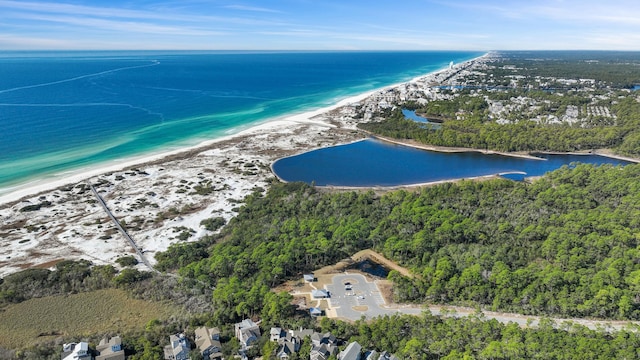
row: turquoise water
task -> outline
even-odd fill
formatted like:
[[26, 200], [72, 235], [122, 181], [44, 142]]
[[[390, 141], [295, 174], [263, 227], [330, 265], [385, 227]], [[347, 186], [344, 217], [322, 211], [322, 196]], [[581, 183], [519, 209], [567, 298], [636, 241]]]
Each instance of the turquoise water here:
[[3, 130], [0, 145], [0, 190], [34, 179], [46, 178], [68, 171], [103, 163], [195, 144], [204, 140], [223, 136], [258, 122], [292, 113], [298, 113], [330, 105], [344, 98], [402, 81], [446, 67], [450, 61], [460, 62], [482, 55], [476, 52], [116, 52], [0, 52], [0, 125]]
[[566, 165], [578, 162], [599, 165], [603, 164], [620, 165], [630, 164], [629, 162], [595, 155], [573, 155], [565, 154], [559, 155], [537, 154], [542, 160], [473, 152], [446, 153], [429, 151], [389, 143], [378, 140], [369, 139], [351, 144], [316, 150], [295, 156], [278, 160], [273, 165], [274, 172], [284, 181], [302, 181], [322, 186], [330, 185], [356, 187], [369, 186], [396, 186], [508, 173], [519, 176], [509, 178], [523, 177], [519, 173], [524, 172], [528, 176], [538, 176]]

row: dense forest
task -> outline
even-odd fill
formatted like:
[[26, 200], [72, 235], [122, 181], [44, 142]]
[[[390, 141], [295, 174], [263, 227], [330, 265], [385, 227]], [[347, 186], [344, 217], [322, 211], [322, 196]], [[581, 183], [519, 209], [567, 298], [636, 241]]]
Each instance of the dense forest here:
[[394, 352], [400, 359], [420, 360], [445, 359], [451, 360], [474, 359], [635, 359], [640, 358], [640, 334], [628, 331], [622, 331], [612, 334], [601, 331], [590, 330], [580, 326], [570, 326], [564, 329], [557, 329], [551, 321], [543, 320], [538, 328], [521, 328], [514, 323], [504, 324], [478, 316], [462, 319], [434, 317], [428, 313], [421, 316], [396, 316], [380, 318], [371, 322], [359, 321], [353, 324], [325, 319], [321, 321], [322, 331], [330, 331], [337, 336], [352, 341], [357, 341], [365, 348]]
[[[640, 154], [640, 103], [632, 98], [625, 99], [611, 107], [618, 117], [616, 126], [603, 126], [583, 127], [566, 124], [544, 124], [526, 120], [505, 124], [499, 124], [486, 117], [486, 104], [478, 103], [478, 98], [464, 102], [467, 98], [463, 96], [455, 101], [435, 101], [420, 109], [426, 116], [433, 115], [440, 118], [455, 119], [455, 112], [473, 107], [463, 119], [443, 121], [437, 130], [405, 118], [399, 109], [391, 110], [382, 115], [384, 120], [376, 122], [358, 124], [360, 128], [374, 134], [401, 139], [411, 139], [426, 144], [440, 146], [485, 149], [508, 152], [521, 151], [554, 151], [565, 152], [606, 148], [612, 148], [621, 154], [636, 156]], [[445, 103], [447, 106], [438, 106]]]
[[393, 272], [389, 275], [395, 284], [397, 301], [451, 303], [532, 314], [613, 319], [640, 319], [640, 270], [637, 229], [640, 224], [639, 165], [622, 167], [578, 165], [562, 168], [531, 184], [499, 180], [480, 182], [467, 181], [424, 188], [415, 192], [400, 190], [378, 196], [372, 192], [324, 193], [304, 184], [275, 184], [265, 196], [258, 192], [248, 198], [238, 217], [232, 220], [212, 246], [206, 249], [196, 243], [173, 246], [157, 259], [164, 270], [179, 269], [179, 274], [215, 285], [214, 304], [220, 320], [229, 321], [258, 314], [270, 319], [261, 299], [276, 296], [285, 296], [268, 293], [270, 287], [346, 257], [361, 249], [372, 248], [412, 269], [417, 276], [411, 280]]
[[[175, 324], [151, 324], [141, 334], [127, 336], [131, 354], [160, 354], [163, 336], [176, 327], [204, 323], [225, 326], [245, 316], [260, 316], [264, 328], [274, 325], [295, 327], [304, 322], [291, 305], [291, 295], [271, 292], [270, 288], [305, 272], [335, 262], [365, 248], [372, 248], [413, 269], [413, 280], [392, 272], [397, 300], [470, 305], [489, 309], [555, 316], [640, 319], [640, 269], [637, 231], [640, 212], [639, 165], [629, 165], [624, 167], [578, 165], [557, 170], [531, 184], [498, 179], [481, 182], [466, 181], [429, 187], [414, 191], [400, 190], [377, 195], [373, 191], [329, 193], [301, 183], [275, 184], [265, 193], [256, 191], [222, 232], [199, 242], [178, 244], [158, 256], [159, 267], [166, 271], [175, 270], [185, 277], [175, 286], [206, 289], [213, 287], [213, 311]], [[536, 352], [559, 358], [577, 348], [601, 358], [619, 357], [634, 348], [638, 335], [626, 332], [607, 334], [574, 327], [569, 333], [546, 326], [527, 330], [494, 322], [444, 319], [427, 316], [395, 318], [354, 325], [339, 322], [329, 325], [339, 334], [370, 344], [365, 339], [378, 339], [381, 328], [407, 332], [405, 337], [387, 348], [408, 358], [423, 359], [468, 355], [477, 358], [528, 358]], [[135, 295], [171, 292], [157, 283], [161, 277], [126, 269], [118, 275], [109, 267], [90, 267], [89, 262], [61, 262], [54, 271], [34, 269], [6, 277], [0, 285], [3, 303], [18, 302], [31, 297], [82, 291], [112, 286], [127, 288]], [[379, 344], [389, 344], [388, 340], [379, 339]], [[175, 293], [190, 294], [177, 289]]]
[[[389, 351], [404, 359], [508, 359], [525, 358], [588, 359], [640, 358], [640, 335], [632, 330], [609, 333], [568, 324], [559, 329], [546, 319], [537, 328], [524, 328], [481, 318], [459, 319], [430, 316], [396, 316], [352, 323], [323, 319], [318, 325], [291, 304], [292, 295], [273, 292], [272, 288], [320, 267], [334, 263], [369, 247], [412, 270], [412, 278], [390, 272], [396, 302], [449, 304], [544, 316], [640, 320], [640, 164], [621, 167], [571, 164], [530, 183], [505, 180], [463, 181], [412, 190], [330, 192], [300, 183], [273, 183], [267, 191], [260, 189], [246, 199], [238, 214], [220, 232], [195, 242], [175, 244], [156, 256], [158, 274], [134, 270], [134, 259], [120, 259], [121, 271], [111, 266], [95, 266], [87, 261], [61, 261], [52, 270], [30, 269], [0, 279], [0, 308], [36, 297], [78, 293], [113, 287], [127, 290], [131, 297], [170, 302], [191, 310], [185, 317], [150, 322], [138, 332], [122, 334], [130, 359], [160, 359], [169, 334], [186, 329], [188, 334], [201, 324], [220, 326], [223, 332], [224, 354], [231, 358], [239, 344], [232, 340], [232, 323], [247, 317], [260, 318], [263, 330], [275, 325], [291, 328], [316, 326], [345, 340], [359, 342], [366, 348]], [[541, 123], [525, 119], [542, 114], [563, 114], [569, 106], [583, 107], [592, 104], [585, 95], [567, 88], [567, 96], [541, 90], [526, 90], [526, 96], [545, 104], [533, 112], [514, 114], [510, 123], [499, 124], [489, 117], [487, 99], [499, 101], [524, 95], [527, 84], [521, 78], [513, 89], [476, 96], [466, 88], [451, 99], [401, 105], [444, 121], [437, 129], [405, 119], [399, 108], [379, 114], [385, 120], [358, 125], [363, 129], [376, 134], [437, 145], [509, 151], [574, 151], [608, 147], [627, 155], [640, 156], [640, 103], [624, 89], [640, 82], [640, 73], [627, 53], [611, 53], [597, 61], [585, 61], [585, 54], [579, 52], [559, 60], [556, 53], [520, 53], [510, 53], [509, 63], [523, 75], [597, 79], [617, 89], [615, 100], [602, 100], [596, 105], [608, 107], [616, 118], [593, 118], [581, 125]], [[59, 358], [60, 346], [50, 343], [19, 352], [21, 359]], [[498, 83], [510, 84], [511, 69], [496, 67], [493, 71]], [[212, 231], [225, 223], [219, 217], [204, 222]], [[252, 355], [270, 347], [264, 338]]]
[[[499, 53], [507, 62], [517, 68], [522, 75], [529, 76], [556, 77], [556, 78], [575, 79], [585, 78], [598, 80], [609, 86], [617, 88], [629, 88], [640, 83], [640, 53], [636, 52], [620, 51], [616, 52], [586, 51], [510, 51]], [[503, 72], [495, 71], [495, 76], [508, 75], [510, 72]]]

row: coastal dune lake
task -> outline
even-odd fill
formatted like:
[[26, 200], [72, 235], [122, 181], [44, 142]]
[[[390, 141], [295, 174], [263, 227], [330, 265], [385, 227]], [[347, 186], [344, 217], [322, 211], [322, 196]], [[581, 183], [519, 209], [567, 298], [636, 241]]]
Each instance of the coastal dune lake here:
[[103, 166], [128, 159], [194, 146], [204, 141], [231, 135], [262, 122], [324, 108], [350, 97], [414, 78], [446, 67], [451, 60], [457, 63], [482, 55], [477, 52], [426, 51], [419, 52], [257, 51], [0, 51], [0, 126], [3, 130], [0, 146], [0, 194], [25, 183], [63, 177], [70, 173]]
[[[367, 139], [355, 143], [316, 150], [276, 161], [273, 165], [273, 170], [278, 177], [287, 182], [301, 181], [322, 186], [368, 187], [377, 186], [397, 186], [508, 173], [527, 173], [523, 176], [539, 176], [545, 173], [576, 162], [595, 164], [627, 165], [631, 162], [595, 155], [563, 155], [535, 154], [540, 160], [469, 151], [465, 152], [448, 153], [429, 151], [390, 143], [375, 139]], [[511, 174], [516, 175], [522, 178], [523, 174]]]

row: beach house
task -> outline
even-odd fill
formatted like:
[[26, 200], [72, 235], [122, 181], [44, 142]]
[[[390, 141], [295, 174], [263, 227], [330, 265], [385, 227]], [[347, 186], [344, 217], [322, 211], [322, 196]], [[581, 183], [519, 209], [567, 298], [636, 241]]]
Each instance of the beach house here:
[[164, 347], [164, 360], [189, 360], [190, 344], [184, 333], [173, 335], [170, 336], [170, 344]]
[[200, 328], [195, 329], [195, 344], [205, 360], [216, 360], [222, 358], [222, 347], [220, 341], [220, 332], [218, 328], [198, 327]]
[[260, 330], [257, 324], [250, 319], [244, 319], [242, 322], [234, 324], [236, 338], [239, 340], [243, 349], [250, 347], [253, 343], [257, 342], [261, 334]]
[[92, 360], [94, 359], [90, 351], [88, 342], [81, 342], [79, 343], [73, 343], [63, 344], [63, 351], [61, 355], [61, 360]]
[[338, 360], [359, 360], [361, 359], [361, 355], [362, 347], [359, 343], [354, 341], [354, 342], [350, 343], [343, 351], [339, 353], [338, 358]]
[[125, 358], [124, 350], [122, 347], [122, 341], [120, 336], [116, 336], [109, 339], [106, 337], [102, 339], [96, 349], [99, 355], [94, 360], [124, 360]]

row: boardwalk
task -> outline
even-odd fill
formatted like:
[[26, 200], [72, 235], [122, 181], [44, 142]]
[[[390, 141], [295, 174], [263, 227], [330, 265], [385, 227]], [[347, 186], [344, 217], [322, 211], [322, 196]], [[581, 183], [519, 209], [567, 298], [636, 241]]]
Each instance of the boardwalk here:
[[104, 200], [98, 193], [93, 185], [90, 185], [90, 188], [100, 204], [111, 219], [117, 228], [124, 237], [128, 240], [131, 245], [135, 250], [142, 263], [146, 266], [152, 271], [157, 272], [145, 257], [143, 253], [131, 237], [121, 225], [120, 223], [109, 209]]

